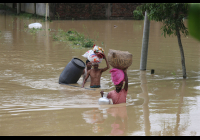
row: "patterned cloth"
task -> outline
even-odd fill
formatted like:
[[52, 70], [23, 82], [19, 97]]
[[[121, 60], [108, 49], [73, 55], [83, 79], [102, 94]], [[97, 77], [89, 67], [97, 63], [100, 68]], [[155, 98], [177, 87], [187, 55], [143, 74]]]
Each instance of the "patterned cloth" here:
[[96, 52], [100, 53], [104, 53], [104, 49], [98, 46], [94, 45], [93, 46], [93, 50], [96, 54]]
[[111, 98], [113, 102], [113, 104], [126, 103], [127, 92], [129, 92], [124, 89], [123, 89], [118, 93], [117, 94], [116, 90], [110, 91], [107, 96], [107, 98]]

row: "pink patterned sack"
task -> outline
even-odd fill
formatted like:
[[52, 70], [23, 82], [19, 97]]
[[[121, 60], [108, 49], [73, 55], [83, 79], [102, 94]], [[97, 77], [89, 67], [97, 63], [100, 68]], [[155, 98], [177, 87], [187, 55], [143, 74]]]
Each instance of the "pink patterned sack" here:
[[124, 78], [124, 72], [120, 69], [114, 68], [110, 70], [112, 82], [115, 84], [113, 85], [118, 85], [121, 81], [125, 81]]

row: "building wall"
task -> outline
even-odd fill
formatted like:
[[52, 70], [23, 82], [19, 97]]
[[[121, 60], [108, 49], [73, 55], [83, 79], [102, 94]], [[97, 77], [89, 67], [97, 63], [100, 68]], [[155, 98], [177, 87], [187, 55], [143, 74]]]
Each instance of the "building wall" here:
[[113, 3], [112, 6], [112, 12], [111, 16], [114, 17], [133, 17], [133, 12], [136, 8], [136, 7], [141, 4], [136, 3]]
[[[34, 3], [24, 3], [24, 12], [30, 13], [34, 13]], [[36, 7], [36, 9], [37, 9], [37, 8]]]
[[[21, 11], [29, 13], [34, 13], [34, 3], [21, 3]], [[46, 3], [36, 3], [36, 14], [38, 15], [45, 16], [46, 12]], [[12, 7], [12, 5], [13, 3], [6, 3], [6, 6], [11, 7]], [[17, 3], [14, 3], [14, 7], [15, 9], [17, 4]], [[48, 10], [47, 16], [49, 16], [49, 12]], [[0, 4], [4, 4], [5, 3], [0, 3]], [[49, 8], [49, 5], [48, 6]]]
[[54, 18], [65, 19], [108, 19], [133, 19], [133, 12], [136, 8], [137, 6], [141, 4], [142, 3], [51, 3], [51, 7], [53, 8], [50, 8]]
[[[45, 16], [46, 14], [46, 7], [46, 3], [36, 3], [36, 14], [43, 16]], [[48, 10], [47, 15], [48, 17], [49, 15], [49, 11], [48, 9], [47, 12]], [[47, 8], [49, 9], [49, 4]]]
[[[133, 11], [142, 3], [49, 3], [48, 8], [49, 9], [47, 15], [52, 19], [134, 19], [133, 16]], [[46, 10], [46, 3], [36, 3], [36, 14], [38, 15], [45, 16]], [[21, 3], [21, 11], [27, 12], [30, 13], [34, 13], [34, 3]], [[12, 7], [12, 3], [6, 3], [7, 6]], [[14, 3], [14, 8], [16, 7], [16, 3]]]
[[11, 7], [12, 7], [13, 3], [6, 3], [6, 6]]

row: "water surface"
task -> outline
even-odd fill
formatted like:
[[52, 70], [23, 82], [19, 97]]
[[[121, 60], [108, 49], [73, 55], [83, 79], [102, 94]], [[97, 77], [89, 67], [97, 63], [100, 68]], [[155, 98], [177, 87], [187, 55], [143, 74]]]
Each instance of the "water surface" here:
[[[200, 135], [199, 121], [200, 109], [200, 85], [200, 64], [199, 60], [200, 44], [190, 36], [186, 37], [182, 36], [182, 42], [185, 53], [187, 76], [186, 80], [182, 80], [182, 74], [180, 54], [176, 37], [162, 37], [160, 29], [162, 24], [157, 22], [151, 21], [147, 67], [147, 71], [143, 72], [139, 70], [141, 52], [143, 28], [143, 20], [58, 20], [50, 22], [44, 22], [34, 19], [25, 19], [7, 15], [2, 13], [0, 16], [0, 66], [0, 135]], [[54, 41], [52, 35], [61, 29], [66, 31], [73, 28], [93, 38], [97, 32], [99, 35], [95, 44], [104, 48], [106, 55], [109, 49], [128, 51], [133, 54], [133, 64], [128, 68], [129, 87], [127, 99], [127, 103], [123, 104], [106, 106], [98, 106], [98, 100], [100, 96], [99, 90], [109, 91], [114, 90], [114, 86], [111, 80], [109, 70], [103, 73], [101, 79], [101, 89], [90, 90], [58, 84], [58, 78], [64, 68], [71, 59], [75, 57], [85, 60], [82, 56], [88, 49], [77, 49], [71, 47], [65, 42]], [[34, 34], [28, 32], [24, 26], [34, 22], [40, 22], [42, 25], [42, 30]], [[81, 86], [82, 82], [82, 78], [80, 78], [76, 86]], [[100, 65], [101, 69], [106, 66], [105, 60]], [[150, 74], [150, 69], [155, 69], [155, 75]], [[86, 83], [85, 87], [89, 87], [89, 83]]]

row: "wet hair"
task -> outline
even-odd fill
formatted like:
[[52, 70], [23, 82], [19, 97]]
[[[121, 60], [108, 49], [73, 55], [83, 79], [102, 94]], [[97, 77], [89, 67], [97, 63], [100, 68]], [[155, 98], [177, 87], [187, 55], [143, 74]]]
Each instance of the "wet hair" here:
[[89, 61], [90, 62], [87, 58], [86, 63], [86, 65]]

